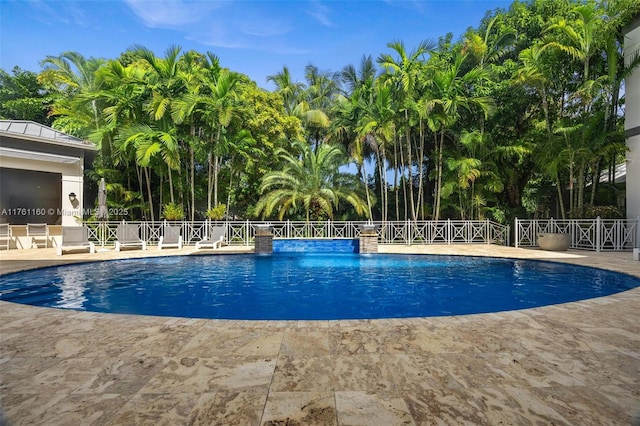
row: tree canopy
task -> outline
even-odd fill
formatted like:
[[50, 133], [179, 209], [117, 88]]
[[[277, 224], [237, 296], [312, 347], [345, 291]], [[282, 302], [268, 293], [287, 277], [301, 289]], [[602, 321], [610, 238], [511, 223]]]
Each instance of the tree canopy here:
[[515, 1], [509, 8], [489, 11], [476, 28], [471, 28], [455, 42], [450, 34], [409, 47], [400, 40], [391, 40], [375, 59], [364, 55], [357, 65], [346, 64], [342, 70], [323, 70], [311, 63], [305, 69], [305, 82], [294, 82], [286, 65], [268, 77], [276, 89], [267, 92], [244, 75], [224, 67], [215, 53], [187, 51], [172, 45], [160, 57], [145, 47], [135, 46], [114, 59], [86, 58], [80, 53], [68, 52], [44, 58], [39, 73], [14, 68], [10, 73], [0, 69], [0, 118], [33, 120], [93, 142], [101, 149], [88, 176], [97, 181], [103, 177], [110, 183], [109, 204], [131, 207], [129, 219], [159, 220], [166, 205], [183, 209], [186, 219], [203, 219], [211, 210], [234, 218], [367, 218], [389, 220], [459, 218], [507, 221], [516, 216], [582, 217], [618, 202], [612, 169], [624, 159], [624, 79], [640, 62], [639, 55], [624, 64], [621, 28], [640, 12], [638, 1], [531, 0], [527, 2]]

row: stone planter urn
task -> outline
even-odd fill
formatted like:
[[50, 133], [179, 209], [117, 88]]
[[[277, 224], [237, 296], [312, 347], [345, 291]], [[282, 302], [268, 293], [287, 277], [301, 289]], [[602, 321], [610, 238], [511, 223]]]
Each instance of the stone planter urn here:
[[567, 233], [539, 233], [538, 236], [538, 244], [541, 249], [551, 251], [567, 251], [569, 248], [571, 240], [571, 235]]

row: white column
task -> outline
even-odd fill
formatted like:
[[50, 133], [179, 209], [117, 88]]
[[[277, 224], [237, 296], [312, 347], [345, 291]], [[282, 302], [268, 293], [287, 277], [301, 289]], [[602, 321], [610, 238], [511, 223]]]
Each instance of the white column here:
[[[61, 226], [76, 226], [82, 223], [75, 218], [83, 219], [83, 213], [84, 198], [83, 193], [83, 179], [82, 175], [74, 175], [62, 174], [62, 200], [61, 211], [62, 215]], [[74, 193], [76, 196], [75, 202], [71, 203], [69, 196], [70, 193]]]

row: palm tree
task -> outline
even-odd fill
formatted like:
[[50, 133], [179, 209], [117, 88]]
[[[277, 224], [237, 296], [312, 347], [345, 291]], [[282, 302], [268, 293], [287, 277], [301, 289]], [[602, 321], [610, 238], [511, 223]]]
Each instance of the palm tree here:
[[[93, 95], [104, 107], [101, 112], [104, 119], [104, 125], [90, 135], [89, 139], [96, 142], [103, 141], [113, 141], [112, 148], [109, 152], [102, 150], [102, 163], [108, 168], [112, 167], [119, 172], [109, 179], [110, 185], [116, 185], [115, 181], [119, 176], [124, 184], [130, 177], [129, 171], [134, 167], [140, 195], [145, 193], [143, 172], [140, 165], [136, 160], [135, 149], [123, 145], [124, 140], [119, 138], [118, 133], [122, 130], [148, 121], [143, 106], [148, 91], [144, 84], [145, 70], [136, 63], [125, 67], [119, 60], [110, 60], [101, 68], [97, 72], [97, 76], [102, 82], [102, 89]], [[130, 189], [131, 185], [127, 183], [126, 187]]]
[[181, 49], [179, 46], [172, 46], [167, 49], [163, 58], [156, 57], [152, 51], [142, 46], [137, 46], [130, 49], [130, 52], [136, 57], [144, 61], [149, 68], [146, 82], [152, 91], [152, 98], [146, 105], [148, 113], [153, 120], [161, 120], [170, 109], [172, 100], [183, 90], [183, 82], [179, 77], [179, 60]]
[[[167, 49], [163, 58], [156, 57], [152, 51], [142, 46], [135, 46], [128, 50], [132, 56], [138, 60], [139, 66], [144, 67], [146, 71], [142, 83], [149, 92], [149, 97], [144, 104], [145, 111], [148, 115], [149, 121], [140, 122], [142, 130], [135, 139], [168, 141], [159, 145], [151, 144], [151, 146], [163, 146], [165, 150], [173, 151], [169, 154], [165, 152], [162, 156], [167, 166], [171, 204], [175, 203], [174, 188], [172, 170], [180, 170], [180, 158], [177, 144], [175, 148], [168, 142], [169, 136], [178, 142], [178, 134], [171, 116], [171, 110], [172, 104], [185, 90], [184, 80], [179, 77], [179, 61], [181, 50], [180, 46], [172, 46]], [[162, 133], [163, 137], [158, 137], [158, 132]], [[140, 154], [136, 158], [141, 159]], [[146, 136], [140, 136], [146, 133]]]
[[398, 54], [398, 58], [394, 59], [390, 54], [381, 54], [378, 59], [378, 63], [388, 72], [382, 79], [392, 85], [398, 94], [399, 112], [403, 114], [406, 150], [408, 158], [406, 162], [410, 192], [410, 200], [411, 216], [413, 220], [417, 219], [413, 189], [412, 179], [413, 158], [411, 136], [411, 115], [415, 110], [416, 95], [418, 85], [422, 75], [424, 61], [420, 59], [436, 45], [430, 41], [423, 41], [412, 51], [408, 53], [402, 41], [394, 41], [386, 45]]
[[552, 126], [549, 109], [548, 92], [549, 81], [547, 63], [543, 55], [545, 48], [539, 44], [535, 44], [530, 47], [521, 51], [519, 58], [522, 62], [522, 66], [518, 68], [514, 76], [515, 82], [524, 84], [534, 88], [538, 91], [541, 99], [545, 120], [545, 125], [548, 139], [551, 139], [552, 131]]
[[477, 96], [469, 92], [468, 88], [489, 77], [486, 70], [477, 66], [465, 71], [463, 65], [468, 55], [461, 52], [456, 52], [452, 63], [445, 63], [435, 70], [427, 98], [423, 105], [427, 116], [433, 116], [429, 124], [433, 131], [439, 132], [439, 140], [436, 146], [435, 154], [436, 162], [436, 181], [435, 198], [433, 214], [434, 220], [439, 220], [441, 206], [444, 144], [446, 132], [455, 124], [460, 116], [460, 110], [465, 109], [472, 112], [477, 108], [483, 113], [486, 120], [495, 110], [495, 101], [491, 98], [483, 96]]
[[365, 190], [367, 205], [368, 216], [372, 218], [372, 198], [369, 191], [367, 170], [365, 161], [372, 156], [372, 150], [376, 152], [375, 140], [368, 136], [368, 131], [364, 130], [364, 122], [374, 100], [374, 90], [376, 69], [370, 56], [363, 56], [359, 69], [352, 65], [345, 66], [340, 75], [342, 81], [351, 92], [336, 96], [332, 109], [331, 138], [343, 144], [350, 156], [355, 161], [357, 168], [357, 175], [360, 176]]
[[[174, 133], [175, 129], [169, 126], [161, 127], [153, 127], [143, 124], [141, 125], [136, 125], [123, 129], [120, 133], [119, 138], [121, 141], [121, 149], [128, 150], [131, 145], [135, 151], [136, 161], [142, 168], [146, 179], [149, 207], [152, 221], [155, 217], [154, 214], [150, 169], [154, 158], [160, 157], [169, 170], [169, 176], [171, 176], [170, 169], [179, 169], [179, 164], [178, 141]], [[162, 125], [163, 121], [158, 122]]]
[[267, 82], [272, 82], [276, 87], [276, 92], [282, 96], [287, 114], [294, 115], [294, 111], [300, 102], [300, 98], [304, 88], [304, 84], [300, 83], [293, 83], [289, 69], [285, 66], [281, 71], [274, 75], [267, 76]]
[[307, 89], [304, 93], [304, 100], [298, 106], [295, 112], [305, 125], [310, 136], [312, 136], [316, 151], [322, 141], [323, 133], [330, 125], [329, 111], [334, 98], [339, 92], [339, 74], [326, 71], [321, 71], [314, 65], [310, 64], [305, 67], [305, 76], [308, 85]]
[[366, 204], [359, 195], [357, 178], [351, 174], [339, 172], [339, 167], [346, 164], [346, 156], [339, 146], [323, 144], [314, 152], [309, 145], [298, 142], [297, 146], [301, 153], [301, 158], [283, 150], [279, 152], [280, 158], [286, 163], [282, 170], [268, 173], [263, 179], [260, 190], [264, 194], [257, 203], [255, 214], [267, 217], [277, 210], [280, 221], [285, 215], [302, 210], [307, 221], [325, 216], [333, 219], [334, 210], [338, 208], [341, 200], [345, 201], [353, 207], [358, 215], [366, 214]]
[[512, 48], [516, 37], [516, 33], [514, 29], [503, 27], [493, 32], [495, 24], [500, 24], [503, 17], [502, 15], [496, 15], [488, 21], [483, 37], [479, 32], [470, 31], [465, 38], [464, 47], [464, 52], [472, 54], [481, 67], [486, 63], [493, 63], [498, 61], [504, 57]]
[[366, 105], [365, 113], [358, 124], [356, 130], [361, 140], [366, 141], [374, 149], [380, 182], [380, 187], [382, 220], [386, 221], [388, 217], [388, 195], [387, 172], [387, 152], [395, 137], [396, 132], [395, 121], [395, 107], [392, 92], [392, 88], [388, 86], [377, 85], [374, 89], [371, 99]]
[[[64, 95], [55, 101], [50, 114], [54, 116], [62, 116], [58, 123], [54, 123], [57, 127], [66, 132], [81, 137], [87, 137], [90, 133], [98, 130], [103, 124], [101, 113], [102, 106], [94, 96], [101, 88], [101, 81], [97, 77], [97, 72], [105, 63], [104, 59], [86, 58], [77, 52], [65, 52], [58, 56], [47, 56], [41, 63], [45, 70], [37, 78], [46, 85], [54, 88]], [[108, 140], [96, 142], [100, 143], [105, 142], [101, 147], [105, 153], [109, 153], [111, 148]]]
[[[224, 135], [219, 145], [218, 151], [229, 156], [227, 164], [229, 172], [229, 179], [227, 191], [226, 213], [228, 214], [231, 210], [232, 203], [235, 199], [236, 194], [233, 190], [233, 179], [236, 172], [236, 164], [246, 164], [255, 161], [256, 153], [264, 155], [262, 151], [256, 149], [256, 141], [252, 136], [250, 131], [243, 129], [239, 131], [228, 135]], [[232, 201], [232, 194], [235, 196]], [[237, 174], [240, 175], [241, 169]]]
[[[590, 80], [590, 61], [599, 49], [602, 37], [603, 19], [598, 15], [595, 3], [588, 3], [574, 8], [576, 19], [571, 22], [562, 19], [548, 27], [547, 31], [557, 30], [561, 36], [565, 36], [565, 40], [555, 40], [548, 43], [545, 48], [549, 47], [556, 48], [582, 63], [582, 88], [576, 94], [588, 92], [587, 88], [594, 83]], [[581, 209], [584, 202], [584, 187], [586, 168], [586, 163], [580, 163], [578, 167], [578, 191], [577, 208]], [[583, 119], [582, 128], [582, 145], [587, 145], [585, 132], [587, 128], [588, 113], [591, 103], [589, 97], [582, 97], [582, 115]]]
[[221, 147], [222, 135], [237, 113], [237, 99], [236, 86], [239, 81], [239, 75], [226, 69], [216, 69], [209, 63], [207, 72], [202, 72], [203, 77], [201, 85], [178, 99], [174, 102], [175, 110], [173, 116], [176, 123], [181, 123], [189, 117], [194, 118], [194, 113], [198, 115], [203, 122], [207, 124], [209, 136], [209, 142], [207, 146], [207, 209], [211, 209], [213, 197], [213, 205], [218, 205], [218, 178], [221, 165], [221, 159], [220, 155], [225, 149]]
[[351, 93], [363, 87], [373, 87], [373, 82], [376, 78], [377, 70], [370, 55], [366, 56], [363, 55], [358, 69], [356, 69], [354, 65], [346, 65], [340, 73], [341, 81], [345, 84]]

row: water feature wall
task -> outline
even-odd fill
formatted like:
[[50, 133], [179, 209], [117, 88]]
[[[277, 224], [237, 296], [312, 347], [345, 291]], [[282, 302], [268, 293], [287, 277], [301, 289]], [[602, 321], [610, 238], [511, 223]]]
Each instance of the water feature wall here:
[[359, 253], [359, 239], [273, 239], [273, 253], [294, 252], [317, 253]]

